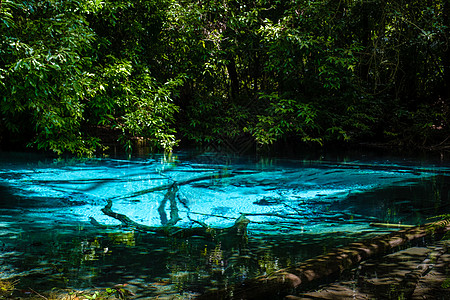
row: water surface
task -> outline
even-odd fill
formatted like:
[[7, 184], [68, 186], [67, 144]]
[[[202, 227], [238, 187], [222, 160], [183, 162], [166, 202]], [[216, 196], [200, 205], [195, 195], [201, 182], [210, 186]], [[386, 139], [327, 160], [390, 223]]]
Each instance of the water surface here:
[[[215, 289], [297, 263], [353, 241], [384, 233], [388, 230], [369, 226], [375, 222], [409, 224], [414, 225], [429, 222], [428, 217], [450, 212], [450, 170], [447, 164], [408, 160], [368, 159], [363, 156], [344, 160], [302, 160], [227, 156], [213, 153], [179, 153], [168, 156], [158, 155], [129, 159], [114, 158], [57, 160], [8, 154], [3, 154], [0, 163], [0, 279], [20, 278], [21, 287], [43, 290], [55, 287], [85, 288], [90, 287], [108, 287], [124, 283], [141, 298], [158, 296], [185, 298], [208, 289]], [[159, 228], [174, 226], [181, 229], [206, 226], [213, 229], [228, 228], [242, 215], [249, 219], [247, 239], [213, 239], [200, 235], [182, 238], [124, 226], [120, 220], [107, 215], [102, 210], [110, 200], [113, 212], [125, 215], [138, 224]]]

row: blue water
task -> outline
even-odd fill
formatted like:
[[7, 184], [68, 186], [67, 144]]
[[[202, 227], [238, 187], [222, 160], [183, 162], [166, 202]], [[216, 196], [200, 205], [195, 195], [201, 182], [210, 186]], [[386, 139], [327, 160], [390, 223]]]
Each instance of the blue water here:
[[[441, 162], [370, 157], [359, 155], [343, 159], [295, 159], [236, 157], [214, 153], [197, 154], [180, 152], [170, 155], [154, 155], [130, 159], [122, 158], [80, 159], [47, 159], [36, 156], [3, 153], [0, 160], [0, 279], [20, 279], [20, 287], [33, 289], [107, 287], [123, 283], [139, 297], [187, 297], [206, 290], [215, 289], [294, 264], [355, 240], [362, 239], [390, 231], [370, 226], [374, 222], [417, 225], [429, 222], [430, 217], [450, 212], [450, 164]], [[231, 227], [242, 214], [250, 220], [246, 239], [212, 239], [202, 236], [179, 238], [126, 226], [102, 211], [108, 201], [112, 202], [112, 211], [125, 215], [138, 224], [159, 228], [170, 223], [180, 229], [205, 226], [215, 229]], [[174, 184], [178, 187], [174, 197], [168, 195]]]

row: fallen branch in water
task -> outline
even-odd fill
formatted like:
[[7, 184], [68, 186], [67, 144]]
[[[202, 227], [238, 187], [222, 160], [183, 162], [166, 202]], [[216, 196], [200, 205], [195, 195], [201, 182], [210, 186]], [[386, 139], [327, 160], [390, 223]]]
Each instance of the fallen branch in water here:
[[416, 226], [412, 225], [400, 224], [384, 223], [370, 223], [370, 226], [374, 227], [389, 228], [412, 228]]
[[[137, 223], [129, 218], [128, 216], [112, 211], [112, 201], [107, 199], [107, 205], [101, 210], [104, 214], [120, 221], [125, 226], [144, 232], [150, 232], [172, 237], [176, 237], [183, 238], [193, 236], [201, 236], [215, 240], [230, 239], [236, 242], [246, 238], [247, 234], [247, 226], [250, 221], [243, 215], [236, 219], [235, 223], [231, 227], [225, 228], [214, 228], [202, 226], [203, 227], [192, 227], [188, 228], [176, 227], [167, 222], [166, 226], [157, 227], [159, 226], [149, 226]], [[91, 217], [91, 223], [95, 226], [100, 227], [104, 227], [104, 225], [99, 224], [95, 219]]]
[[147, 189], [136, 192], [129, 195], [121, 196], [110, 198], [111, 200], [128, 199], [134, 198], [140, 196], [158, 191], [168, 190], [175, 184], [178, 186], [187, 185], [195, 182], [207, 180], [213, 180], [225, 178], [233, 177], [237, 174], [231, 173], [219, 173], [213, 174], [205, 175], [188, 179], [181, 181], [173, 182]]
[[[178, 186], [177, 184], [173, 184], [168, 190], [160, 204], [158, 208], [158, 212], [160, 215], [161, 220], [161, 224], [166, 227], [169, 227], [175, 225], [178, 221], [182, 220], [181, 219], [178, 214], [178, 210], [176, 202], [176, 195], [178, 191]], [[165, 211], [165, 207], [168, 200], [170, 204], [170, 220], [167, 219], [167, 215]]]
[[389, 252], [398, 247], [414, 241], [418, 241], [428, 236], [432, 236], [445, 233], [450, 231], [450, 220], [444, 220], [437, 222], [412, 228], [402, 230], [356, 243], [352, 243], [347, 246], [306, 261], [295, 266], [279, 270], [269, 275], [259, 277], [246, 281], [242, 284], [218, 291], [205, 293], [196, 299], [281, 299], [288, 294], [298, 292], [305, 286], [316, 280], [325, 278], [328, 276], [339, 276], [343, 271], [354, 267], [364, 260], [379, 255]]

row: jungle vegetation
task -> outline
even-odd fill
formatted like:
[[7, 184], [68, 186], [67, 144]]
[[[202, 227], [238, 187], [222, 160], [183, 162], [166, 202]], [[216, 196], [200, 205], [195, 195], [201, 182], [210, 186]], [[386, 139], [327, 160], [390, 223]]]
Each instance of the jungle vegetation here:
[[144, 141], [154, 149], [169, 151], [180, 144], [273, 145], [279, 143], [298, 143], [322, 145], [337, 143], [375, 143], [400, 147], [449, 150], [450, 140], [450, 0], [245, 0], [209, 0], [201, 1], [179, 0], [0, 0], [0, 140], [3, 147], [15, 146], [55, 152], [90, 156], [113, 140], [130, 149], [137, 140]]

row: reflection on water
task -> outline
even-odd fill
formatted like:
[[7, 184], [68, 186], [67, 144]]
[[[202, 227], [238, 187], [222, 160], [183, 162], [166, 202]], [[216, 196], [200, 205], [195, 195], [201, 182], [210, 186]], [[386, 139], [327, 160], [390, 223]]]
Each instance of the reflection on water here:
[[[297, 263], [354, 240], [369, 237], [387, 230], [369, 226], [371, 222], [422, 224], [431, 216], [450, 212], [449, 188], [450, 179], [448, 166], [411, 162], [391, 162], [384, 160], [350, 160], [337, 162], [327, 161], [235, 158], [213, 154], [194, 155], [183, 153], [169, 157], [157, 156], [128, 160], [122, 159], [57, 160], [53, 161], [12, 159], [5, 156], [0, 162], [0, 278], [20, 278], [20, 286], [43, 290], [58, 287], [82, 288], [95, 286], [106, 287], [124, 283], [140, 297], [149, 297], [198, 293], [208, 289], [215, 289]], [[206, 232], [231, 227], [242, 214], [249, 219], [247, 235], [240, 239], [230, 236], [212, 239], [205, 233], [183, 238], [162, 232], [162, 228], [176, 227], [179, 232], [197, 226]], [[147, 228], [127, 226], [121, 219], [105, 214], [106, 201], [112, 201], [112, 210]]]

